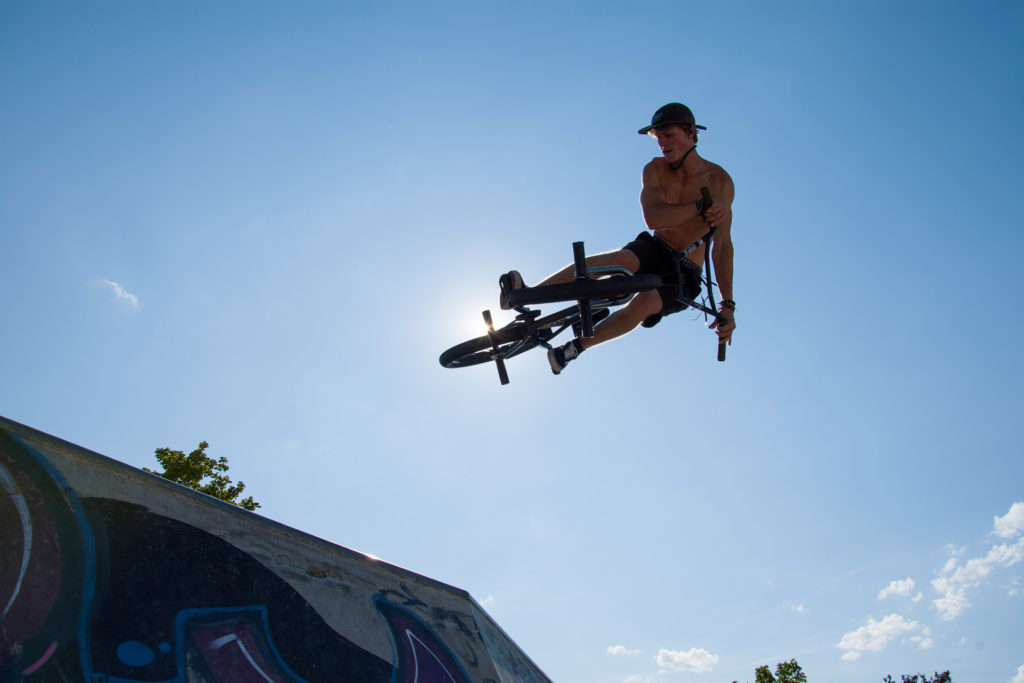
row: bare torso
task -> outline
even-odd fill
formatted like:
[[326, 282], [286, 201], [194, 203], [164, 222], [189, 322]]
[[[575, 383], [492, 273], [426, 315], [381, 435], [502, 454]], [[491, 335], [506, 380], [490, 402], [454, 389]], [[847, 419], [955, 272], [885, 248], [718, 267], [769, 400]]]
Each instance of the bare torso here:
[[[701, 198], [701, 187], [708, 187], [713, 197], [723, 197], [726, 184], [731, 182], [725, 171], [718, 165], [702, 159], [699, 167], [692, 173], [688, 174], [682, 169], [672, 170], [664, 158], [659, 157], [652, 160], [646, 170], [650, 172], [654, 181], [651, 189], [660, 190], [664, 203], [675, 205], [691, 205]], [[700, 215], [696, 215], [683, 222], [663, 227], [653, 228], [654, 235], [668, 244], [678, 251], [682, 251], [704, 235], [709, 230]], [[698, 264], [703, 264], [705, 251], [701, 248], [693, 251], [688, 258]]]

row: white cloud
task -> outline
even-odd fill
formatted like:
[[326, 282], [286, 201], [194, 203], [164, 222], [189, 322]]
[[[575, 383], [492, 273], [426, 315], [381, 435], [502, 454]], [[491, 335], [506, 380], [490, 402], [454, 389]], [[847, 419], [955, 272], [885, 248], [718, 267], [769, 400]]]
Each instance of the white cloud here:
[[[952, 555], [939, 573], [938, 577], [932, 580], [931, 585], [942, 596], [932, 601], [941, 618], [948, 621], [954, 619], [972, 605], [966, 596], [969, 590], [978, 588], [985, 579], [997, 568], [1012, 566], [1024, 560], [1024, 536], [1013, 542], [992, 546], [984, 556], [970, 559], [961, 564], [958, 557], [963, 554], [963, 550], [951, 549]], [[1004, 517], [994, 517], [993, 534], [1003, 539], [1011, 539], [1024, 532], [1024, 502], [1015, 502]]]
[[996, 568], [1012, 566], [1024, 559], [1024, 537], [1013, 544], [1005, 544], [994, 546], [982, 557], [969, 559], [963, 565], [955, 558], [951, 558], [942, 569], [939, 576], [931, 582], [933, 588], [943, 596], [932, 602], [942, 619], [953, 620], [971, 605], [966, 595], [968, 590], [978, 588], [983, 580]]
[[908, 577], [906, 580], [894, 580], [885, 588], [878, 593], [877, 599], [881, 600], [891, 595], [902, 596], [908, 596], [917, 584], [913, 579]]
[[136, 309], [139, 305], [138, 297], [134, 294], [123, 289], [118, 283], [107, 280], [102, 280], [101, 283], [111, 288], [114, 294], [116, 299], [123, 299], [127, 301], [131, 308]]
[[624, 655], [635, 656], [642, 655], [643, 651], [639, 649], [629, 649], [621, 645], [607, 647], [607, 654], [614, 656], [619, 656]]
[[1016, 674], [1012, 680], [1008, 683], [1024, 683], [1024, 664], [1018, 667]]
[[795, 612], [802, 613], [806, 611], [805, 605], [791, 602], [787, 600], [785, 604], [788, 609]]
[[944, 584], [941, 586], [935, 585], [938, 580], [934, 580], [933, 584], [939, 592], [946, 591], [944, 597], [936, 599], [932, 601], [941, 618], [948, 621], [957, 617], [970, 606], [970, 602], [966, 598], [964, 589], [956, 589]]
[[934, 645], [934, 641], [931, 637], [930, 629], [926, 626], [922, 626], [922, 635], [916, 635], [907, 639], [907, 641], [917, 645], [921, 649], [931, 649]]
[[994, 534], [1002, 538], [1011, 538], [1024, 532], [1024, 502], [1015, 502], [1004, 517], [994, 517]]
[[908, 621], [898, 614], [893, 613], [878, 621], [870, 616], [866, 625], [844, 635], [836, 647], [847, 651], [841, 656], [844, 661], [854, 661], [860, 658], [864, 652], [877, 652], [882, 650], [892, 641], [902, 636], [907, 636], [906, 642], [913, 642], [924, 650], [933, 646], [930, 629], [916, 621]]
[[719, 657], [703, 649], [693, 648], [686, 652], [661, 649], [656, 658], [657, 664], [663, 671], [684, 672], [702, 672], [711, 671], [718, 662]]

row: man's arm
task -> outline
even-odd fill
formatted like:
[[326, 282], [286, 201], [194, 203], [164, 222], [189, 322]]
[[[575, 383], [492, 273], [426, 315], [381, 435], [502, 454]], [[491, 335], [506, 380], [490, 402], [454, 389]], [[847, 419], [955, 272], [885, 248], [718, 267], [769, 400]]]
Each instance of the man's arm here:
[[642, 175], [642, 187], [640, 195], [640, 200], [643, 218], [647, 226], [650, 230], [662, 229], [681, 224], [691, 220], [699, 214], [696, 203], [678, 204], [667, 203], [656, 166], [657, 160], [648, 163], [644, 168]]
[[717, 189], [719, 196], [715, 197], [715, 204], [709, 212], [707, 217], [710, 224], [716, 225], [717, 229], [712, 244], [712, 261], [714, 265], [716, 278], [723, 299], [732, 299], [733, 259], [734, 251], [731, 233], [732, 212], [731, 208], [734, 198], [734, 185], [728, 174], [723, 171], [721, 187]]
[[[715, 272], [715, 277], [723, 300], [733, 300], [733, 269], [734, 249], [731, 237], [732, 205], [734, 197], [734, 185], [728, 174], [722, 171], [723, 180], [716, 196], [713, 216], [708, 216], [709, 222], [717, 226], [711, 247], [711, 257]], [[731, 342], [731, 335], [736, 326], [733, 311], [723, 306], [721, 312], [726, 322], [720, 325], [713, 324], [717, 329], [720, 339]]]

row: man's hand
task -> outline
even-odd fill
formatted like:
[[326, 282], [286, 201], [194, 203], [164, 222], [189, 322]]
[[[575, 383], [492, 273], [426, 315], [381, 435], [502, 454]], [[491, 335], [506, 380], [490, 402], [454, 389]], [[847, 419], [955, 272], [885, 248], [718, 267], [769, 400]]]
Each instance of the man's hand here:
[[728, 342], [731, 346], [731, 336], [736, 327], [734, 316], [734, 312], [728, 308], [723, 308], [719, 313], [720, 318], [724, 321], [720, 324], [718, 320], [711, 323], [710, 328], [716, 331], [719, 337], [719, 342]]
[[720, 201], [714, 201], [711, 207], [705, 210], [703, 214], [703, 218], [707, 227], [719, 225], [731, 218], [731, 207], [725, 203]]

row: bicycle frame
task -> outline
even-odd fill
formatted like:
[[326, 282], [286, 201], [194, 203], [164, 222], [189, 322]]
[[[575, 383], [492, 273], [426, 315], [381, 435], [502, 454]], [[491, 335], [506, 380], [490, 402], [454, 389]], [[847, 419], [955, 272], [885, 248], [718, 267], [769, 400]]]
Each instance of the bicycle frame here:
[[[572, 306], [540, 318], [540, 311], [531, 310], [524, 305], [512, 307], [519, 313], [514, 322], [522, 323], [523, 331], [522, 339], [502, 349], [493, 326], [490, 310], [483, 311], [483, 315], [492, 348], [491, 359], [496, 363], [501, 384], [506, 384], [510, 381], [503, 361], [531, 348], [541, 346], [549, 350], [553, 347], [549, 342], [571, 326], [577, 334], [584, 334], [588, 323], [592, 326], [595, 318], [603, 318], [602, 311], [606, 312], [609, 308], [627, 303], [636, 293], [632, 292], [594, 300], [587, 300], [578, 306]], [[595, 276], [599, 278], [611, 276], [633, 276], [632, 272], [624, 267], [618, 266], [601, 266], [586, 269], [585, 279]], [[583, 311], [584, 305], [588, 313], [585, 319]]]

